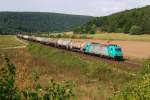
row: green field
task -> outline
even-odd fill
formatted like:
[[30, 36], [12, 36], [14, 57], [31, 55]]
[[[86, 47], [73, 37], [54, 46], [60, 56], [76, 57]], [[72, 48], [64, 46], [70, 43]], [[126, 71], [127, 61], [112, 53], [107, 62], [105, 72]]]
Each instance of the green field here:
[[6, 48], [19, 46], [23, 46], [24, 44], [24, 43], [18, 40], [15, 35], [0, 35], [0, 48]]

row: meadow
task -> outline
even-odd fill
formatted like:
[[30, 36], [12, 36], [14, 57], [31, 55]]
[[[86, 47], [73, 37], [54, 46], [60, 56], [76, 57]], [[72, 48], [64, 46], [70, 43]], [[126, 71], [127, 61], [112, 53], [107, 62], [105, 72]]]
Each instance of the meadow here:
[[13, 47], [21, 46], [25, 45], [23, 42], [18, 40], [15, 35], [0, 35], [0, 49], [4, 48], [8, 48]]

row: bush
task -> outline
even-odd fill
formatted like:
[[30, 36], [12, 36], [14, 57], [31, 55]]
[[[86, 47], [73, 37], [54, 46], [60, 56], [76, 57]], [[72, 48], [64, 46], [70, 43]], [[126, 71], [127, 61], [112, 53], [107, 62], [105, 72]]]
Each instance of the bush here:
[[129, 29], [130, 34], [141, 34], [140, 29], [140, 27], [135, 25], [133, 25], [130, 29], [130, 31]]
[[23, 99], [30, 100], [68, 100], [72, 97], [74, 97], [73, 88], [74, 86], [72, 82], [70, 81], [65, 82], [65, 84], [60, 84], [56, 82], [52, 79], [49, 81], [49, 83], [48, 87], [44, 88], [42, 88], [42, 87], [39, 82], [40, 81], [38, 81], [40, 77], [39, 77], [37, 73], [34, 73], [33, 76], [34, 83], [35, 87], [35, 89], [31, 91], [32, 90], [29, 90], [23, 91]]
[[123, 33], [124, 32], [123, 28], [118, 28], [118, 30], [117, 28], [115, 32], [118, 33]]
[[4, 64], [0, 69], [0, 99], [3, 100], [19, 100], [21, 99], [21, 95], [17, 88], [17, 86], [16, 88], [14, 84], [16, 72], [16, 67], [12, 64], [10, 62], [8, 58], [5, 58], [5, 62]]
[[90, 32], [90, 34], [95, 34], [95, 30], [92, 29]]
[[39, 77], [37, 73], [34, 73], [33, 75], [33, 79], [35, 88], [31, 90], [27, 89], [23, 91], [19, 91], [17, 87], [14, 85], [16, 73], [16, 68], [14, 64], [12, 64], [8, 58], [5, 58], [5, 62], [4, 66], [1, 67], [0, 72], [0, 99], [3, 100], [68, 100], [73, 97], [75, 97], [73, 90], [74, 85], [73, 84], [73, 83], [69, 81], [62, 84], [58, 83], [53, 80], [50, 80], [49, 85], [48, 87], [42, 88], [42, 87], [39, 81], [38, 81], [40, 77]]
[[79, 38], [84, 39], [88, 38], [87, 37], [86, 34], [81, 35]]
[[150, 91], [150, 60], [148, 60], [138, 75], [139, 77], [137, 80], [133, 81], [132, 81], [125, 86], [123, 90], [118, 92], [119, 93], [115, 93], [113, 97], [112, 96], [111, 100], [150, 100], [150, 93], [149, 95]]
[[57, 38], [61, 38], [62, 36], [63, 35], [59, 34], [58, 33]]

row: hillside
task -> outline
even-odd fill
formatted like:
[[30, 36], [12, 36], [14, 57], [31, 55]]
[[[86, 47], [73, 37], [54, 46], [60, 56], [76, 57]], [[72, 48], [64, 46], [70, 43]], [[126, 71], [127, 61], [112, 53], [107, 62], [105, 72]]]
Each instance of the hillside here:
[[84, 24], [89, 21], [92, 17], [87, 16], [73, 15], [65, 14], [51, 13], [33, 12], [0, 12], [0, 34], [14, 34], [16, 32], [55, 32], [70, 31], [79, 26], [83, 24]]
[[113, 14], [108, 16], [98, 17], [93, 19], [87, 23], [87, 24], [80, 27], [74, 30], [75, 33], [89, 33], [94, 34], [96, 30], [100, 31], [109, 32], [124, 33], [139, 34], [150, 34], [150, 6], [148, 6], [141, 8], [137, 8]]

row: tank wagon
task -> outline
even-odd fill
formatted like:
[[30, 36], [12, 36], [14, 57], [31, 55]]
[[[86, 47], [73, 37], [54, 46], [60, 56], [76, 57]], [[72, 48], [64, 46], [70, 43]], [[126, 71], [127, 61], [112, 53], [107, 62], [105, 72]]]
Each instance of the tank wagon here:
[[118, 60], [122, 60], [123, 58], [123, 52], [120, 46], [113, 44], [103, 44], [90, 42], [86, 42], [76, 41], [69, 39], [64, 39], [48, 38], [39, 37], [24, 35], [18, 34], [17, 37], [27, 40], [37, 42], [55, 47], [62, 48], [69, 50], [76, 51], [88, 54], [92, 54], [97, 55], [102, 57], [106, 57], [111, 58]]
[[23, 39], [28, 40], [29, 38], [29, 36], [27, 35], [19, 35], [17, 36]]
[[76, 51], [84, 52], [83, 51], [85, 44], [87, 44], [87, 42], [74, 41], [72, 41], [69, 46], [71, 50]]
[[51, 39], [50, 41], [50, 45], [56, 47], [57, 47], [57, 45], [58, 39]]
[[70, 43], [73, 42], [69, 39], [58, 39], [57, 44], [58, 47], [61, 47], [66, 49], [70, 49]]

